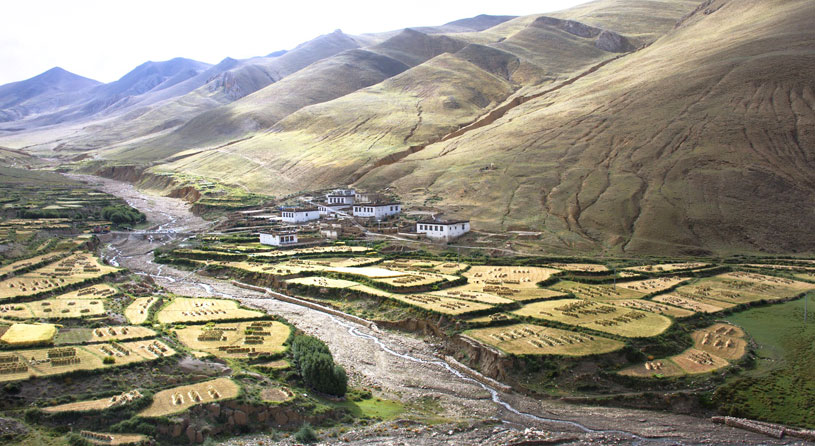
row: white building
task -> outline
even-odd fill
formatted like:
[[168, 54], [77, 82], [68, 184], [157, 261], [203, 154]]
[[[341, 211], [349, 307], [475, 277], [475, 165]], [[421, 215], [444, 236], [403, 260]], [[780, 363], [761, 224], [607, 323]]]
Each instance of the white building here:
[[354, 204], [354, 195], [327, 195], [326, 200], [328, 204], [335, 205], [350, 205]]
[[297, 236], [296, 232], [274, 232], [268, 233], [260, 232], [260, 243], [262, 244], [276, 246], [283, 246], [297, 244], [298, 242]]
[[339, 189], [335, 189], [328, 195], [334, 195], [347, 196], [354, 197], [356, 193], [355, 189], [351, 188], [341, 188]]
[[393, 203], [374, 203], [362, 205], [355, 205], [353, 208], [353, 214], [356, 217], [371, 218], [378, 220], [382, 220], [390, 216], [399, 214], [401, 211], [401, 203], [391, 202]]
[[327, 203], [318, 203], [318, 210], [320, 215], [327, 216], [339, 213], [350, 208], [350, 205], [331, 205]]
[[282, 221], [288, 223], [302, 223], [319, 219], [320, 215], [318, 208], [304, 208], [284, 209], [281, 214]]
[[416, 233], [424, 234], [429, 238], [449, 241], [461, 236], [470, 231], [470, 225], [469, 221], [463, 220], [452, 221], [442, 220], [436, 221], [418, 221], [416, 229]]

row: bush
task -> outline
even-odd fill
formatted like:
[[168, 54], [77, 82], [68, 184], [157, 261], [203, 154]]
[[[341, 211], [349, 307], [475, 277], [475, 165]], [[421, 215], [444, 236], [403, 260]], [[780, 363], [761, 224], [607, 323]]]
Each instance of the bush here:
[[115, 358], [111, 356], [107, 356], [103, 358], [103, 364], [114, 364], [115, 362]]
[[312, 443], [318, 440], [316, 433], [310, 425], [311, 424], [305, 423], [295, 435], [295, 441], [303, 443]]
[[295, 336], [291, 348], [294, 362], [301, 377], [306, 385], [320, 392], [338, 396], [344, 395], [347, 390], [347, 376], [345, 370], [340, 366], [334, 363], [333, 358], [326, 344], [317, 338], [309, 336]]
[[67, 437], [68, 443], [69, 445], [74, 446], [87, 446], [91, 444], [91, 443], [79, 435], [75, 433], [70, 433]]
[[146, 216], [142, 213], [128, 206], [120, 205], [116, 205], [112, 206], [108, 206], [102, 209], [102, 217], [107, 220], [110, 220], [113, 224], [118, 225], [141, 223], [146, 220]]

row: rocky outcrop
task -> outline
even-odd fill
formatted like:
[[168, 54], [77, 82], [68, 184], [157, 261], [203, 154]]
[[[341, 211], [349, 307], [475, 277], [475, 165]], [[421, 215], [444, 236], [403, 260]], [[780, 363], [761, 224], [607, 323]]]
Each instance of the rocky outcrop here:
[[606, 30], [603, 30], [598, 36], [595, 42], [595, 46], [600, 49], [608, 52], [623, 53], [632, 51], [636, 48], [623, 36], [614, 32]]

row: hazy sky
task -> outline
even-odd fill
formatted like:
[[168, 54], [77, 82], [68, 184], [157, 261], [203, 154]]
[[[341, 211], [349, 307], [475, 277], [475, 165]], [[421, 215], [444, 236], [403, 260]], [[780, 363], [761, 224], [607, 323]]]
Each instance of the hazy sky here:
[[136, 66], [148, 60], [158, 61], [180, 56], [215, 64], [225, 57], [242, 58], [267, 54], [280, 49], [289, 49], [305, 41], [339, 28], [350, 34], [385, 31], [407, 27], [436, 25], [480, 14], [521, 15], [549, 12], [567, 8], [588, 0], [552, 0], [536, 1], [514, 0], [416, 0], [401, 2], [382, 0], [355, 0], [320, 2], [304, 0], [285, 1], [207, 0], [192, 1], [182, 0], [99, 1], [91, 0], [27, 0], [3, 2], [2, 9], [4, 19], [0, 31], [0, 84], [29, 78], [55, 66], [104, 82], [116, 80]]

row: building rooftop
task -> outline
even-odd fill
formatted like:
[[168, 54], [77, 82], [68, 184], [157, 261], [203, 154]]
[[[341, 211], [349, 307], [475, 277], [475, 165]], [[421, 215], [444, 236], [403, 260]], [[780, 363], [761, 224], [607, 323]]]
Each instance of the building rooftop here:
[[423, 224], [448, 225], [458, 224], [463, 223], [469, 223], [469, 220], [421, 220], [416, 223]]
[[395, 205], [401, 205], [401, 203], [399, 202], [372, 202], [370, 203], [356, 203], [353, 205], [358, 206], [377, 207]]
[[319, 209], [316, 207], [296, 207], [294, 208], [285, 208], [281, 209], [281, 211], [286, 212], [303, 212], [316, 211]]

